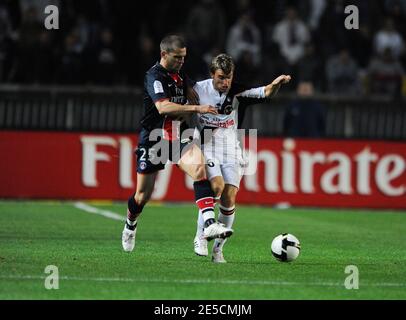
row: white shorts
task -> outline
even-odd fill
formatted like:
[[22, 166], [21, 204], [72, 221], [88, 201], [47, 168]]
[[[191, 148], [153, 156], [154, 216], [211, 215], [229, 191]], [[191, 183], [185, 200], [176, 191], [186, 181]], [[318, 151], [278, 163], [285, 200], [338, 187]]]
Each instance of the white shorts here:
[[222, 176], [224, 180], [225, 184], [229, 184], [239, 188], [241, 179], [244, 173], [244, 167], [238, 163], [234, 163], [220, 164], [215, 159], [213, 160], [208, 159], [206, 167], [208, 179], [210, 180], [218, 176]]
[[224, 180], [225, 184], [229, 184], [239, 188], [240, 182], [244, 173], [245, 166], [244, 165], [244, 159], [243, 154], [238, 142], [235, 138], [230, 138], [227, 144], [218, 143], [219, 139], [210, 141], [210, 142], [203, 145], [203, 153], [207, 162], [206, 168], [208, 179], [210, 180], [217, 176], [222, 176]]

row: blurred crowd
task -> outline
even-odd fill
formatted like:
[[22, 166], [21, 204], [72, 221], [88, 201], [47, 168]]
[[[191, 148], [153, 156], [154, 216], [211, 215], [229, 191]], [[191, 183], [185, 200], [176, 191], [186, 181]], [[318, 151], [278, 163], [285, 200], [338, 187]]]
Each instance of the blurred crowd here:
[[[245, 84], [256, 85], [269, 82], [276, 76], [283, 73], [292, 75], [295, 83], [310, 82], [318, 92], [352, 95], [373, 93], [400, 96], [406, 63], [405, 45], [406, 29], [406, 0], [269, 0], [211, 0], [181, 1], [156, 0], [148, 5], [132, 0], [109, 1], [102, 0], [0, 0], [0, 83], [46, 84], [86, 84], [142, 86], [144, 74], [159, 58], [159, 42], [164, 35], [177, 32], [184, 35], [188, 43], [188, 55], [185, 68], [192, 78], [199, 80], [208, 77], [208, 64], [212, 57], [221, 52], [227, 52], [235, 59], [237, 66], [236, 77]], [[44, 26], [44, 8], [51, 3], [59, 8], [59, 30], [47, 30]], [[359, 10], [359, 30], [348, 30], [343, 26], [347, 15], [344, 10], [347, 5], [356, 5]]]

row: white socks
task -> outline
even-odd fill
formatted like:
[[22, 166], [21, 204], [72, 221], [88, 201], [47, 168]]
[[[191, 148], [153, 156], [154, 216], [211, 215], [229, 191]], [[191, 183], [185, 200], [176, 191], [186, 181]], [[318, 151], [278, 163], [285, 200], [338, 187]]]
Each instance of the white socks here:
[[[224, 224], [227, 228], [231, 228], [233, 224], [235, 217], [235, 206], [228, 208], [221, 205], [219, 205], [219, 212], [217, 221]], [[205, 218], [203, 213], [202, 215], [200, 211], [199, 211], [197, 222], [197, 236], [201, 237], [203, 233]], [[225, 243], [227, 239], [215, 239], [213, 250], [220, 251], [222, 250]]]
[[[228, 208], [221, 205], [219, 206], [220, 210], [218, 217], [218, 222], [223, 223], [227, 228], [231, 228], [233, 224], [235, 216], [235, 206]], [[214, 251], [221, 251], [227, 239], [215, 239], [214, 245], [213, 248]]]
[[201, 237], [203, 233], [204, 225], [204, 221], [205, 221], [203, 217], [203, 213], [202, 215], [200, 209], [198, 213], [197, 226], [197, 236]]
[[129, 220], [127, 217], [126, 223], [131, 226], [135, 226], [137, 224], [137, 220], [131, 221], [133, 220]]

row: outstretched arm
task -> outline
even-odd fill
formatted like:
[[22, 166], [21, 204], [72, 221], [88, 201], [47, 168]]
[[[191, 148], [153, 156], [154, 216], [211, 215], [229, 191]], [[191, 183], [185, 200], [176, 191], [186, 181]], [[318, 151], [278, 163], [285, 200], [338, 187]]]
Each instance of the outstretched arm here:
[[291, 79], [291, 76], [289, 75], [281, 75], [275, 79], [272, 83], [266, 86], [265, 87], [265, 95], [267, 98], [271, 98], [275, 96], [277, 93], [281, 85], [284, 84], [288, 83]]
[[165, 115], [173, 116], [177, 116], [189, 113], [208, 113], [216, 115], [218, 113], [216, 108], [210, 105], [183, 105], [172, 102], [168, 99], [162, 99], [164, 100], [156, 101], [155, 104], [157, 109], [160, 114]]
[[266, 86], [258, 87], [259, 88], [254, 88], [243, 91], [236, 96], [238, 96], [246, 98], [254, 98], [256, 99], [271, 98], [276, 95], [281, 85], [287, 83], [291, 80], [291, 76], [289, 75], [282, 75], [278, 77], [271, 83]]

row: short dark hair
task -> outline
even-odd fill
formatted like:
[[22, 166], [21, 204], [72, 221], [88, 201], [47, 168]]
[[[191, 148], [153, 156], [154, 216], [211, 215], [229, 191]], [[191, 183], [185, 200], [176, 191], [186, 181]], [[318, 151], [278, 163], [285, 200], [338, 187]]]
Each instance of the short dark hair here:
[[186, 47], [186, 43], [183, 37], [178, 35], [168, 35], [163, 38], [160, 44], [160, 48], [161, 52], [164, 51], [169, 52], [173, 51], [177, 49], [185, 48]]
[[235, 67], [232, 57], [226, 54], [220, 54], [215, 57], [212, 60], [210, 67], [210, 72], [214, 74], [216, 70], [220, 69], [221, 70], [227, 75], [234, 71]]

